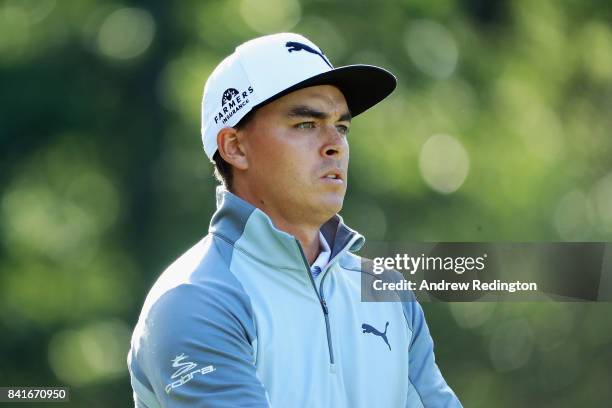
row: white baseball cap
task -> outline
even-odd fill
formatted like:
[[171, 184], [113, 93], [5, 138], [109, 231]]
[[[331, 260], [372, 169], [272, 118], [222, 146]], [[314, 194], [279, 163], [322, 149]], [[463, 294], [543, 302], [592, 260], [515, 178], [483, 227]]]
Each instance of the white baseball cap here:
[[315, 85], [333, 85], [338, 87], [345, 97], [350, 113], [354, 117], [378, 103], [390, 94], [396, 88], [396, 77], [383, 68], [369, 65], [352, 65], [334, 68], [322, 51], [312, 42], [299, 34], [289, 33], [280, 33], [256, 38], [240, 45], [217, 66], [206, 82], [202, 104], [202, 126], [201, 130], [205, 153], [211, 161], [217, 149], [217, 134], [222, 128], [235, 126], [247, 113], [258, 107], [296, 90]]

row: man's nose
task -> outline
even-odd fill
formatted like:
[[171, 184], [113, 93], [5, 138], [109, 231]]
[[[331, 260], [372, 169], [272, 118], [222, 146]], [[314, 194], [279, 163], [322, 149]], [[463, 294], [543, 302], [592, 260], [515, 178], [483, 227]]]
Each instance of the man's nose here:
[[341, 157], [346, 154], [348, 146], [346, 136], [341, 133], [338, 130], [335, 125], [330, 125], [323, 128], [324, 138], [325, 142], [321, 148], [321, 155], [325, 157]]

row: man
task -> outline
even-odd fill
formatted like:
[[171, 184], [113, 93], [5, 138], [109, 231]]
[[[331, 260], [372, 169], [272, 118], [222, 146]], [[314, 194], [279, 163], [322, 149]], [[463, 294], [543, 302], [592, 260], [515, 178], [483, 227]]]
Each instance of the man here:
[[156, 282], [146, 300], [132, 340], [128, 363], [137, 407], [453, 407], [462, 406], [444, 380], [434, 360], [432, 340], [418, 302], [360, 302], [360, 258], [350, 253], [362, 247], [365, 238], [343, 224], [340, 212], [346, 190], [349, 153], [347, 138], [351, 119], [388, 96], [395, 87], [395, 77], [381, 68], [359, 65], [334, 69], [319, 47], [298, 34], [283, 33], [259, 38], [242, 44], [213, 71], [204, 90], [202, 124], [204, 151], [214, 163], [225, 188], [218, 189], [217, 206], [208, 235], [171, 265]]

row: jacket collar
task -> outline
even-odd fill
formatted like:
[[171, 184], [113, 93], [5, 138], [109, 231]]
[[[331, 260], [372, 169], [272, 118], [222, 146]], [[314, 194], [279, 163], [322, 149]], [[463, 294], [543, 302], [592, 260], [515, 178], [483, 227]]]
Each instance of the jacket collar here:
[[[271, 219], [263, 212], [220, 186], [217, 190], [217, 209], [211, 220], [209, 232], [222, 238], [230, 243], [236, 248], [263, 262], [280, 268], [305, 270], [305, 263], [301, 246], [294, 236], [278, 229], [274, 226]], [[321, 227], [321, 231], [331, 248], [330, 263], [336, 262], [344, 252], [349, 251], [354, 252], [360, 249], [366, 241], [364, 237], [344, 224], [341, 216], [336, 214]]]

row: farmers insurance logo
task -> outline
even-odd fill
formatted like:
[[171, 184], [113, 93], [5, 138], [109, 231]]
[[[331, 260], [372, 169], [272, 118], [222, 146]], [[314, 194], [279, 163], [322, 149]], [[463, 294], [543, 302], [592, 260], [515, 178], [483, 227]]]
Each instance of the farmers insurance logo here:
[[247, 89], [241, 92], [233, 88], [226, 89], [223, 93], [221, 103], [223, 108], [215, 115], [214, 119], [216, 124], [220, 122], [224, 124], [237, 112], [250, 102], [249, 97], [253, 92], [253, 87], [249, 86]]

